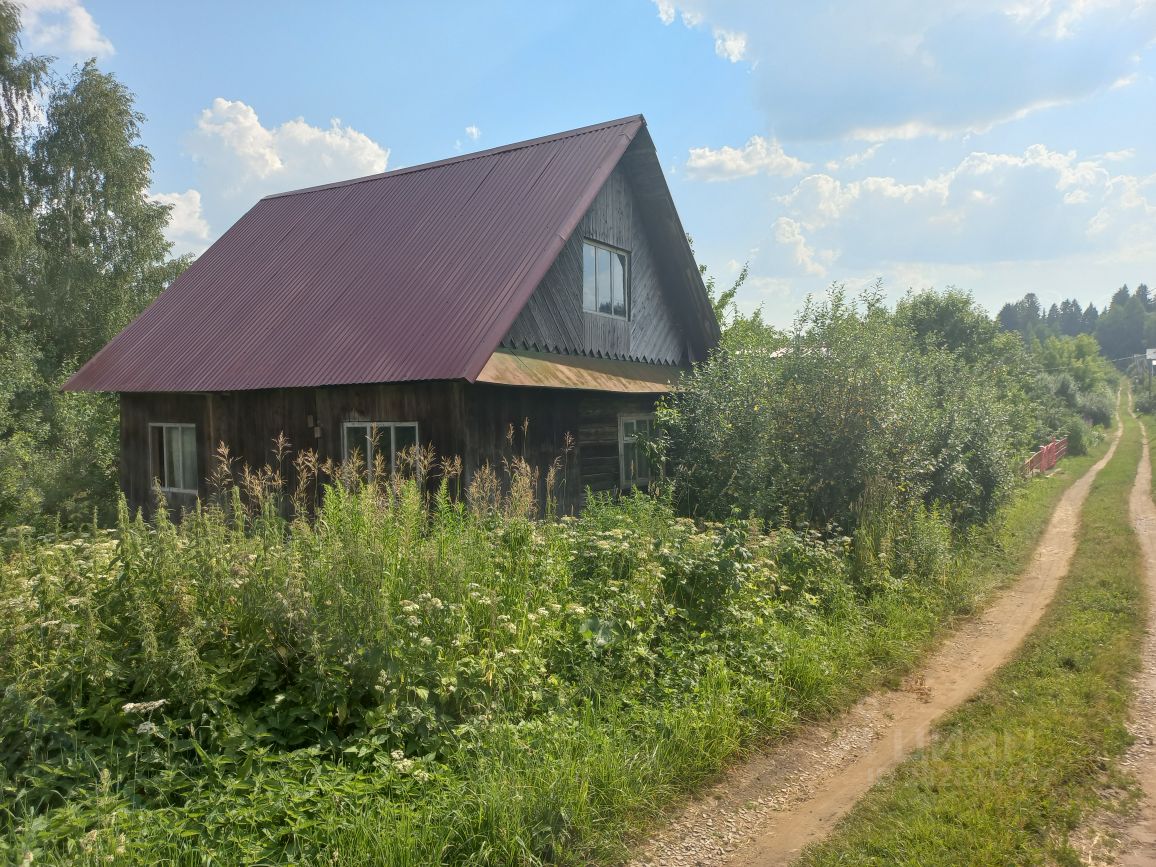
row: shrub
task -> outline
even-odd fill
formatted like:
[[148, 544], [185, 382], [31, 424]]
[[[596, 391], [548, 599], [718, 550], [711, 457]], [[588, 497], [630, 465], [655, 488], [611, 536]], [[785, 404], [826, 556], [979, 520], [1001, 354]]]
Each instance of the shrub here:
[[1015, 466], [1027, 450], [1035, 407], [1025, 393], [1022, 350], [1014, 337], [1003, 335], [960, 293], [913, 295], [895, 314], [883, 308], [878, 293], [868, 293], [854, 305], [836, 288], [824, 302], [809, 304], [789, 337], [733, 324], [718, 352], [698, 368], [659, 411], [679, 501], [691, 513], [720, 520], [735, 511], [775, 523], [839, 528], [854, 533], [869, 480], [892, 499], [887, 508], [920, 502], [929, 508], [938, 504], [961, 527], [986, 521], [1005, 499], [1015, 482]]

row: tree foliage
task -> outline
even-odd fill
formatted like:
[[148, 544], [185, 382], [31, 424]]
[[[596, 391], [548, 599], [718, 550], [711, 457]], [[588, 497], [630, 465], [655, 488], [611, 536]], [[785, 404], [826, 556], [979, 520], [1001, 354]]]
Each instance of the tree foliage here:
[[1082, 309], [1079, 300], [1069, 299], [1051, 305], [1045, 313], [1036, 294], [1028, 293], [1019, 301], [1004, 305], [996, 318], [1004, 330], [1020, 332], [1027, 344], [1037, 341], [1042, 342], [1051, 337], [1090, 335], [1095, 337], [1107, 358], [1121, 362], [1121, 367], [1132, 356], [1143, 354], [1147, 347], [1156, 345], [1156, 306], [1145, 283], [1140, 283], [1133, 292], [1126, 284], [1114, 292], [1108, 305], [1099, 311], [1092, 303]]
[[0, 231], [0, 522], [42, 523], [55, 514], [72, 523], [91, 518], [97, 508], [108, 518], [114, 505], [118, 410], [113, 396], [64, 394], [58, 389], [69, 376], [133, 318], [185, 264], [171, 258], [163, 233], [169, 209], [148, 199], [152, 157], [139, 141], [142, 116], [134, 109], [132, 93], [90, 61], [63, 78], [52, 74], [46, 59], [19, 55], [19, 15], [14, 4], [0, 0]]
[[685, 506], [694, 513], [720, 519], [735, 510], [771, 521], [857, 528], [865, 517], [914, 506], [947, 510], [960, 525], [976, 524], [991, 516], [1013, 485], [1015, 459], [1026, 452], [1033, 429], [1034, 405], [1027, 395], [1030, 379], [1021, 341], [1001, 332], [966, 294], [954, 291], [909, 296], [893, 313], [884, 307], [878, 287], [853, 301], [837, 286], [823, 300], [809, 302], [789, 335], [783, 336], [740, 317], [729, 327], [721, 349], [661, 410], [671, 462]]

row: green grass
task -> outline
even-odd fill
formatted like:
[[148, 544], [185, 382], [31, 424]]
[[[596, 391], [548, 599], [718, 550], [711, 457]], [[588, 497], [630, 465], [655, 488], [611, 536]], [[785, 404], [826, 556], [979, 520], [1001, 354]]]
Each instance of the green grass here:
[[889, 864], [1079, 864], [1067, 837], [1097, 801], [1097, 790], [1113, 772], [1111, 763], [1130, 743], [1125, 723], [1142, 634], [1144, 605], [1139, 549], [1129, 521], [1128, 499], [1140, 455], [1139, 427], [1126, 415], [1120, 448], [1095, 482], [1087, 500], [1072, 567], [1049, 611], [1015, 659], [976, 697], [939, 726], [933, 745], [911, 757], [867, 796], [838, 827], [834, 835], [801, 859], [804, 865]]
[[[590, 508], [577, 523], [545, 524], [447, 506], [429, 516], [412, 485], [384, 504], [373, 491], [328, 496], [317, 525], [288, 528], [265, 512], [241, 529], [211, 513], [177, 527], [124, 523], [115, 539], [24, 540], [0, 572], [0, 802], [0, 861], [34, 851], [36, 863], [166, 863], [580, 864], [620, 861], [666, 806], [701, 785], [744, 750], [786, 735], [801, 722], [831, 714], [911, 668], [957, 616], [1024, 567], [1059, 496], [1096, 457], [1068, 460], [1056, 474], [1023, 487], [997, 529], [975, 535], [956, 562], [941, 517], [916, 510], [895, 525], [894, 562], [909, 564], [868, 595], [857, 590], [845, 545], [787, 531], [755, 532], [742, 524], [695, 527], [646, 497]], [[145, 716], [124, 704], [167, 700]]]
[[1035, 477], [1025, 484], [1002, 513], [996, 529], [979, 535], [969, 566], [974, 578], [973, 584], [978, 600], [1019, 576], [1027, 566], [1059, 500], [1067, 489], [1104, 456], [1109, 447], [1112, 433], [1108, 433], [1083, 456], [1064, 458], [1050, 475]]

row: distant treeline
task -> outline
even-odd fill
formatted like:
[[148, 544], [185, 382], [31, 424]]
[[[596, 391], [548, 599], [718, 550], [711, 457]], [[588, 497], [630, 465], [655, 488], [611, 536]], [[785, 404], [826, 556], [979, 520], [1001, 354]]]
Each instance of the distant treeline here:
[[1141, 282], [1133, 292], [1126, 284], [1113, 294], [1107, 308], [1101, 313], [1092, 302], [1084, 306], [1075, 298], [1053, 304], [1045, 311], [1037, 295], [1029, 292], [1019, 301], [1004, 305], [996, 318], [1005, 330], [1019, 332], [1029, 344], [1033, 339], [1042, 341], [1049, 337], [1087, 334], [1095, 337], [1105, 355], [1112, 360], [1143, 353], [1148, 346], [1156, 345], [1156, 304], [1147, 285]]

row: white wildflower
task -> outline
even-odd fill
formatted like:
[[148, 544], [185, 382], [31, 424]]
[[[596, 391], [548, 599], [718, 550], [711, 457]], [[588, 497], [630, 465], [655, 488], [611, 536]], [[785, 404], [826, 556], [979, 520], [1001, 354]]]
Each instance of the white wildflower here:
[[126, 703], [122, 708], [122, 712], [128, 714], [138, 713], [145, 714], [154, 712], [164, 707], [168, 703], [166, 699], [161, 699], [152, 701], [135, 703]]

